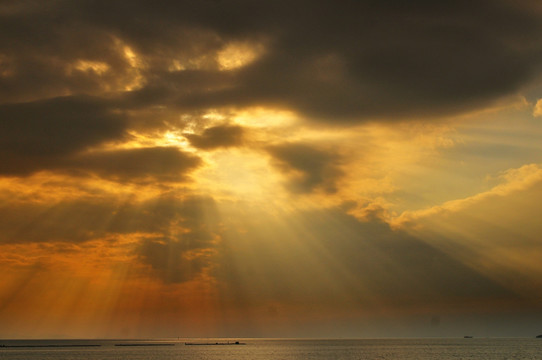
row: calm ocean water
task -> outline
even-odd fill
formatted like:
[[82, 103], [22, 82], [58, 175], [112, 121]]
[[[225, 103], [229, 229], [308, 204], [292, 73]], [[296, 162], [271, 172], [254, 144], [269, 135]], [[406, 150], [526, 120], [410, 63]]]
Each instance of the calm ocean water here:
[[[184, 341], [163, 339], [159, 340], [40, 340], [0, 340], [0, 355], [0, 359], [49, 360], [73, 360], [77, 359], [100, 360], [167, 360], [171, 359], [194, 360], [283, 360], [383, 359], [411, 359], [422, 360], [437, 359], [441, 360], [454, 359], [542, 359], [542, 339], [477, 339], [374, 339], [352, 340], [284, 340], [240, 339], [247, 345], [213, 346], [185, 346]], [[213, 342], [222, 340], [191, 340], [199, 342]], [[145, 346], [116, 346], [119, 344], [141, 345]], [[148, 344], [160, 344], [166, 346], [148, 346]]]

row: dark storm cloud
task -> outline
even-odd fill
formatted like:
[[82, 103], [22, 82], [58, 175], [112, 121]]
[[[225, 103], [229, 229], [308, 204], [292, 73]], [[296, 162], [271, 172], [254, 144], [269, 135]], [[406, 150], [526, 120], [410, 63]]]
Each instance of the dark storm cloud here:
[[[40, 7], [35, 11], [12, 14], [0, 14], [0, 75], [0, 88], [1, 102], [18, 102], [65, 95], [80, 94], [98, 94], [104, 91], [122, 88], [130, 72], [129, 62], [116, 42], [114, 33], [88, 22], [69, 13], [69, 7], [64, 8], [67, 4], [60, 1], [43, 1], [49, 5]], [[93, 69], [77, 69], [79, 60], [105, 63], [109, 69], [100, 75]]]
[[[219, 231], [218, 216], [215, 203], [212, 198], [200, 197], [191, 197], [180, 201], [176, 199], [167, 197], [149, 203], [146, 210], [139, 215], [149, 214], [152, 218], [141, 218], [140, 222], [152, 227], [156, 224], [164, 224], [158, 229], [148, 229], [148, 231], [159, 232], [163, 237], [143, 240], [137, 250], [138, 257], [144, 263], [150, 266], [163, 281], [173, 283], [188, 281], [201, 274], [204, 269], [212, 265], [212, 258]], [[126, 224], [135, 224], [129, 212], [122, 217]], [[120, 225], [119, 231], [124, 226]]]
[[174, 147], [154, 147], [84, 153], [89, 148], [107, 142], [121, 141], [127, 138], [126, 132], [128, 121], [122, 111], [111, 101], [100, 100], [93, 97], [83, 97], [71, 96], [24, 103], [0, 105], [2, 120], [0, 124], [0, 174], [20, 176], [28, 175], [41, 170], [49, 170], [69, 172], [83, 175], [94, 174], [102, 177], [124, 182], [141, 181], [148, 179], [164, 181], [184, 181], [187, 173], [197, 167], [201, 161], [195, 156], [185, 153]]
[[227, 100], [216, 99], [211, 101], [205, 98], [215, 98], [222, 93], [225, 88], [232, 88], [234, 79], [231, 74], [225, 74], [217, 70], [183, 70], [181, 71], [158, 71], [152, 78], [148, 79], [145, 87], [125, 94], [120, 102], [124, 106], [128, 108], [139, 109], [155, 105], [167, 105], [184, 110], [197, 110], [205, 106], [209, 103], [216, 103], [221, 102], [227, 105]]
[[169, 282], [179, 282], [188, 280], [199, 274], [203, 267], [209, 264], [209, 256], [215, 246], [218, 224], [215, 202], [211, 198], [194, 196], [181, 199], [171, 195], [164, 195], [144, 202], [124, 201], [114, 198], [92, 198], [74, 201], [61, 201], [53, 205], [33, 202], [0, 206], [0, 243], [68, 242], [79, 243], [112, 235], [133, 235], [142, 239], [134, 251], [141, 262], [154, 268], [162, 279]]
[[202, 162], [199, 158], [180, 151], [175, 147], [153, 147], [151, 148], [140, 148], [98, 152], [77, 156], [61, 164], [59, 169], [77, 173], [78, 172], [85, 174], [96, 174], [102, 177], [124, 182], [158, 181], [165, 182], [179, 182], [185, 180], [185, 174], [197, 167]]
[[312, 117], [336, 120], [341, 119], [405, 116], [443, 112], [451, 113], [485, 105], [490, 101], [514, 92], [540, 70], [541, 48], [533, 42], [540, 32], [540, 21], [533, 12], [526, 12], [502, 2], [435, 2], [343, 2], [333, 3], [317, 2], [299, 17], [297, 22], [286, 23], [287, 33], [280, 37], [269, 55], [241, 73], [248, 90], [265, 98], [276, 99], [295, 108]]
[[145, 240], [142, 244], [139, 250], [141, 254], [140, 256], [143, 261], [154, 269], [165, 282], [170, 283], [178, 283], [187, 281], [192, 279], [201, 273], [204, 269], [210, 265], [210, 261], [209, 254], [202, 253], [188, 258], [184, 256], [186, 252], [181, 242], [164, 241], [154, 240]]
[[316, 189], [320, 189], [331, 193], [336, 191], [336, 181], [344, 174], [338, 167], [340, 160], [339, 156], [328, 151], [323, 150], [304, 144], [284, 144], [267, 148], [267, 150], [274, 159], [275, 165], [289, 178], [289, 187], [293, 192], [306, 193], [310, 192]]
[[[542, 46], [539, 41], [542, 25], [540, 10], [531, 1], [385, 1], [278, 1], [259, 3], [248, 1], [89, 1], [51, 1], [41, 4], [0, 11], [0, 92], [5, 100], [66, 92], [95, 94], [107, 88], [123, 91], [123, 85], [133, 74], [123, 46], [133, 49], [142, 65], [138, 71], [144, 87], [138, 93], [141, 104], [164, 104], [181, 108], [199, 109], [260, 104], [281, 105], [299, 111], [309, 118], [336, 122], [455, 113], [485, 106], [498, 99], [515, 94], [541, 72]], [[216, 53], [232, 41], [264, 41], [266, 49], [260, 58], [244, 68], [219, 74]], [[110, 69], [98, 75], [95, 70], [66, 71], [81, 59], [106, 63]], [[175, 59], [189, 70], [194, 81], [186, 80], [183, 70], [171, 73], [167, 70]]]
[[185, 136], [193, 146], [202, 149], [212, 149], [224, 147], [233, 147], [241, 145], [243, 140], [243, 127], [232, 125], [221, 125], [208, 128], [205, 129], [201, 135], [191, 134], [185, 134]]
[[[195, 249], [207, 246], [213, 240], [212, 228], [206, 228], [205, 219], [215, 219], [216, 213], [214, 201], [210, 198], [194, 196], [182, 199], [174, 196], [165, 195], [143, 202], [120, 200], [112, 196], [106, 197], [96, 195], [76, 200], [59, 201], [55, 204], [28, 202], [17, 203], [2, 201], [0, 221], [0, 242], [6, 243], [31, 242], [51, 242], [58, 241], [79, 242], [102, 237], [108, 234], [152, 233], [160, 234], [162, 238], [178, 241], [185, 239], [184, 249]], [[172, 232], [171, 226], [173, 222], [177, 224], [185, 232]]]
[[[216, 204], [212, 198], [195, 196], [179, 199], [173, 196], [164, 195], [140, 204], [122, 204], [114, 209], [114, 215], [109, 224], [109, 231], [117, 233], [145, 232], [150, 233], [158, 233], [162, 235], [161, 240], [176, 242], [182, 241], [182, 249], [187, 250], [201, 249], [209, 246], [214, 239], [214, 232], [217, 225], [217, 215]], [[173, 222], [176, 226], [172, 227]]]
[[[486, 105], [506, 95], [513, 95], [540, 71], [541, 47], [535, 45], [540, 32], [539, 20], [534, 12], [512, 4], [483, 2], [446, 2], [436, 5], [423, 2], [412, 2], [407, 5], [392, 3], [380, 4], [341, 2], [282, 3], [278, 2], [259, 12], [251, 13], [229, 9], [237, 20], [229, 27], [211, 17], [213, 10], [222, 11], [224, 6], [241, 4], [208, 3], [209, 19], [201, 9], [193, 9], [195, 18], [224, 37], [224, 41], [254, 34], [272, 38], [264, 56], [254, 63], [238, 71], [225, 87], [215, 87], [180, 95], [175, 103], [183, 108], [263, 104], [286, 106], [302, 112], [309, 117], [328, 121], [361, 120], [369, 118], [420, 116], [441, 113], [455, 113]], [[188, 17], [185, 23], [194, 23]], [[258, 19], [249, 21], [243, 17]]]
[[88, 97], [68, 97], [27, 103], [0, 105], [0, 113], [2, 118], [0, 122], [0, 173], [10, 175], [24, 175], [40, 170], [55, 166], [66, 157], [92, 146], [107, 141], [119, 140], [123, 137], [126, 125], [124, 118], [120, 115], [108, 109], [106, 105], [97, 99]]

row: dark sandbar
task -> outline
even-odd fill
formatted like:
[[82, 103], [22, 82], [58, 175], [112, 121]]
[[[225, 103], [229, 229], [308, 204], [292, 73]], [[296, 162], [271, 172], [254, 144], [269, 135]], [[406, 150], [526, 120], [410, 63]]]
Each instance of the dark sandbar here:
[[121, 343], [119, 344], [115, 344], [115, 346], [173, 346], [176, 344], [172, 343], [127, 343], [125, 344]]
[[96, 344], [44, 344], [42, 345], [0, 345], [0, 347], [5, 348], [54, 348], [63, 347], [61, 348], [70, 347], [98, 347], [102, 345]]

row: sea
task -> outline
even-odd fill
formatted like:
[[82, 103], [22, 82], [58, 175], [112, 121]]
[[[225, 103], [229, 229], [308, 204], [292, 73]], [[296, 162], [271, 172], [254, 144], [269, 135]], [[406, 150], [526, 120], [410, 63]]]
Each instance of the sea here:
[[[19, 360], [77, 360], [81, 359], [94, 360], [252, 360], [324, 360], [377, 359], [383, 360], [398, 359], [434, 360], [483, 359], [497, 360], [502, 359], [542, 359], [542, 339], [528, 338], [426, 338], [422, 339], [235, 339], [168, 339], [124, 340], [0, 340], [0, 359]], [[197, 345], [185, 345], [186, 342]], [[232, 345], [236, 340], [240, 343]]]

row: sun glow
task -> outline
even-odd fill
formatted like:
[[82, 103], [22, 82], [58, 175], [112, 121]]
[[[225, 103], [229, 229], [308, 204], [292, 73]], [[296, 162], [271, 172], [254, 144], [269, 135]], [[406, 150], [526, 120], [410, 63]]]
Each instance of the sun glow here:
[[220, 70], [224, 71], [229, 70], [234, 70], [246, 66], [255, 60], [264, 53], [265, 47], [261, 44], [256, 44], [241, 42], [235, 42], [227, 45], [217, 54], [217, 61], [218, 61]]
[[78, 60], [73, 67], [75, 69], [82, 72], [92, 72], [98, 75], [102, 75], [111, 69], [110, 68], [110, 67], [107, 63], [99, 61], [82, 60]]
[[277, 200], [281, 197], [280, 184], [280, 179], [273, 171], [266, 160], [259, 154], [250, 152], [235, 150], [224, 150], [215, 152], [206, 156], [206, 161], [209, 165], [197, 173], [196, 177], [200, 188], [205, 189], [209, 189], [222, 197], [234, 199], [239, 198], [248, 201], [265, 201], [271, 198]]
[[265, 107], [251, 107], [236, 111], [232, 119], [234, 123], [245, 126], [259, 128], [274, 128], [287, 127], [295, 124], [298, 120], [297, 116], [293, 111], [275, 108]]
[[119, 50], [122, 54], [129, 66], [128, 71], [127, 78], [124, 83], [124, 91], [132, 91], [138, 89], [142, 87], [144, 82], [144, 78], [142, 74], [142, 69], [144, 68], [144, 64], [142, 60], [138, 56], [131, 47], [123, 43], [120, 39], [116, 39], [117, 46]]

